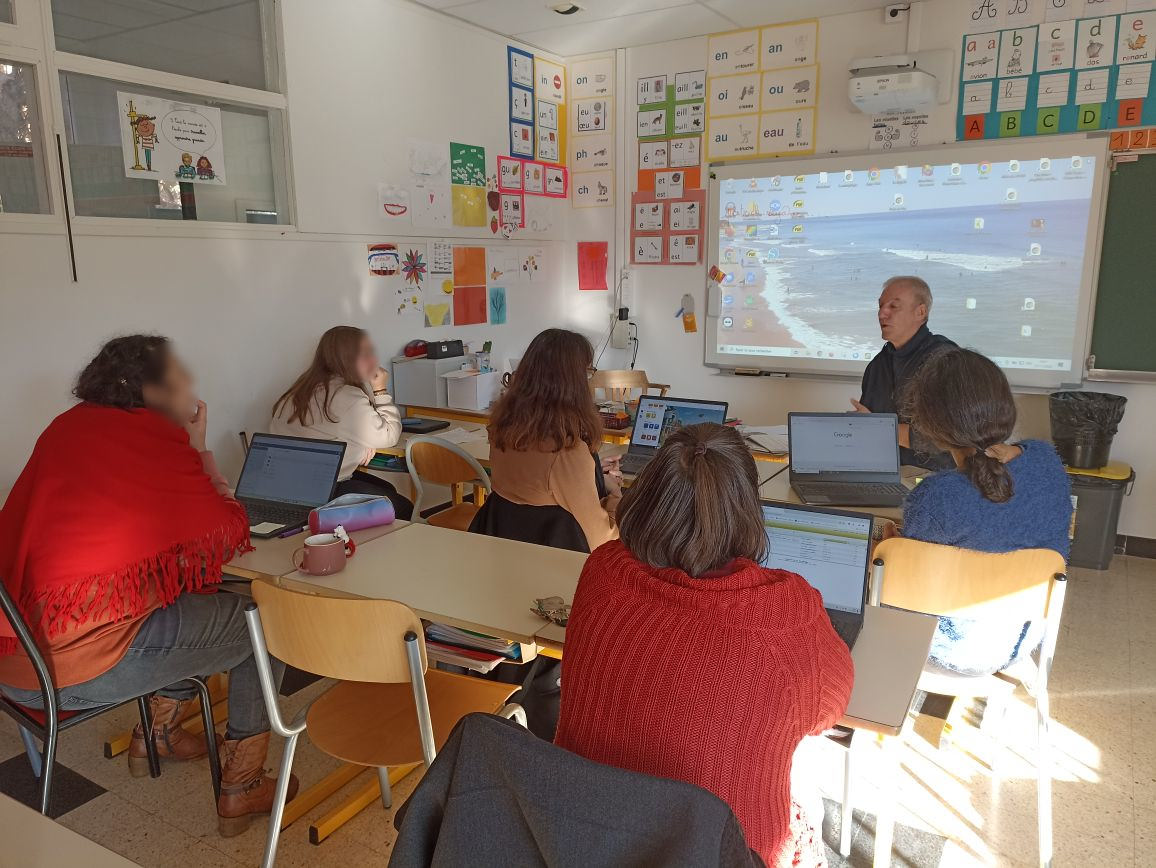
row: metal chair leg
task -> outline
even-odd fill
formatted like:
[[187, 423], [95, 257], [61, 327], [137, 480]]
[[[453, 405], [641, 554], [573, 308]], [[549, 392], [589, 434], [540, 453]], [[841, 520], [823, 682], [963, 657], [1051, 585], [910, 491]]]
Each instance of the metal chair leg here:
[[213, 715], [211, 695], [207, 683], [201, 678], [191, 678], [187, 679], [194, 684], [199, 695], [203, 723], [208, 752], [207, 756], [215, 796], [219, 801], [221, 793], [221, 774], [220, 759], [216, 741], [215, 723]]
[[34, 734], [22, 726], [18, 726], [20, 735], [35, 778], [39, 779], [41, 775], [42, 765], [40, 750], [37, 744]]
[[853, 820], [852, 786], [853, 766], [852, 751], [854, 740], [852, 736], [848, 741], [845, 751], [843, 793], [841, 812], [840, 833], [838, 851], [845, 858], [850, 855]]
[[51, 798], [51, 791], [59, 731], [59, 726], [56, 716], [53, 714], [48, 716], [46, 726], [46, 736], [41, 757], [40, 794], [40, 810], [43, 816], [50, 816]]
[[392, 794], [388, 767], [378, 767], [377, 772], [379, 779], [381, 791], [381, 799], [383, 807], [387, 810], [392, 807]]
[[150, 704], [151, 695], [147, 694], [138, 697], [137, 701], [145, 743], [146, 751], [151, 778], [158, 778], [161, 773], [159, 757], [156, 747]]
[[1045, 687], [1035, 696], [1038, 720], [1037, 736], [1038, 740], [1038, 822], [1039, 856], [1040, 865], [1044, 868], [1050, 868], [1053, 856], [1052, 777], [1049, 722], [1050, 718], [1049, 698]]
[[512, 719], [521, 726], [528, 729], [528, 720], [526, 712], [523, 706], [517, 703], [509, 702], [498, 712], [499, 716], [508, 719]]
[[270, 814], [268, 836], [261, 868], [273, 868], [279, 838], [296, 746], [300, 733], [296, 732], [288, 736], [286, 740]]

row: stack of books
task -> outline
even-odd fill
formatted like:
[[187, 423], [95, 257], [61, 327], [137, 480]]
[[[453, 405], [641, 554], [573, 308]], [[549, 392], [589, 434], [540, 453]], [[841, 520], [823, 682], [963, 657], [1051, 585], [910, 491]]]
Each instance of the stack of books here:
[[520, 644], [443, 624], [432, 623], [425, 628], [427, 655], [430, 660], [463, 667], [482, 673], [488, 673], [500, 663], [508, 661], [521, 661], [521, 649]]

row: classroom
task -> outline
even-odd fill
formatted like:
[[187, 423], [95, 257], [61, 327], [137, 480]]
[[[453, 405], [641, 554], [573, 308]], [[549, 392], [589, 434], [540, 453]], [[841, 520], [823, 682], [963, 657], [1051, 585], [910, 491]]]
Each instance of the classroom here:
[[0, 866], [514, 865], [1101, 866], [1156, 864], [1156, 706], [1156, 449], [1156, 299], [1149, 280], [1156, 215], [1156, 0], [542, 0], [0, 0], [0, 470]]

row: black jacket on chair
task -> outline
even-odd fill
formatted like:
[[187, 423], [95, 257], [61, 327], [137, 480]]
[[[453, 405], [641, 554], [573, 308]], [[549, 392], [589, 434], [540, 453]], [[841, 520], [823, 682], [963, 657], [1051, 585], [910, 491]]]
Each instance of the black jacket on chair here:
[[394, 819], [399, 832], [389, 864], [393, 868], [461, 866], [548, 866], [552, 868], [628, 868], [632, 866], [694, 866], [698, 868], [759, 868], [764, 862], [747, 847], [742, 831], [730, 808], [713, 794], [688, 783], [658, 778], [595, 763], [537, 738], [510, 720], [475, 712], [460, 720], [422, 782]]

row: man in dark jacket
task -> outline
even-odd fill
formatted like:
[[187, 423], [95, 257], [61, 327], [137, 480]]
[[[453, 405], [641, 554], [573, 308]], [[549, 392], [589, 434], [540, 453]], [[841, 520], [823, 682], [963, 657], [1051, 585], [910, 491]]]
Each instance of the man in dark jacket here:
[[901, 463], [935, 470], [955, 467], [953, 459], [911, 428], [901, 411], [904, 387], [929, 355], [942, 348], [955, 346], [954, 342], [944, 336], [933, 334], [928, 328], [927, 323], [932, 303], [932, 295], [928, 283], [916, 276], [895, 276], [885, 281], [878, 303], [878, 319], [885, 344], [881, 351], [871, 360], [863, 374], [860, 400], [851, 402], [859, 412], [896, 413], [900, 416], [899, 437]]

